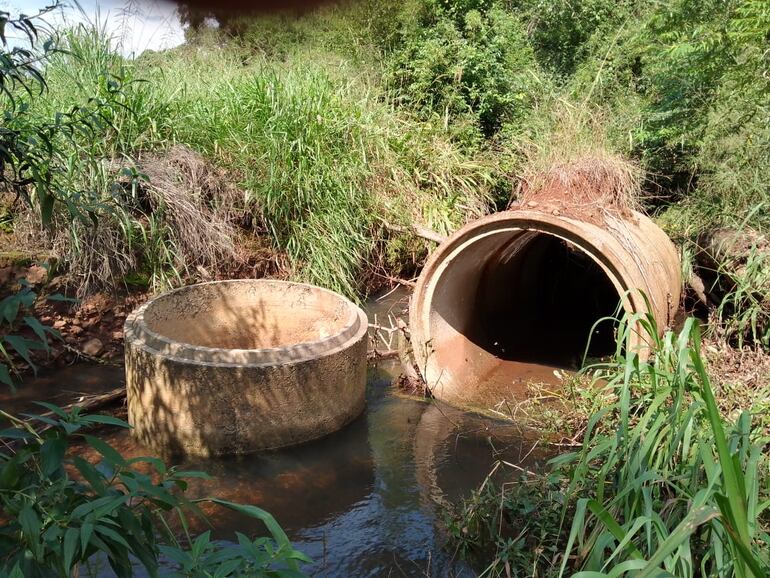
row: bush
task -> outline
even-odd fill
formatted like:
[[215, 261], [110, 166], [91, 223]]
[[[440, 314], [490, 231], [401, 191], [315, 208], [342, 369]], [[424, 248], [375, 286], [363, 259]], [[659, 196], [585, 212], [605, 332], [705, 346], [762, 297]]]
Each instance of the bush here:
[[[393, 54], [389, 72], [398, 102], [415, 110], [424, 118], [441, 118], [446, 130], [469, 117], [485, 137], [494, 134], [505, 121], [509, 121], [529, 106], [533, 90], [537, 85], [537, 67], [523, 28], [515, 16], [490, 1], [443, 2], [427, 0], [421, 4], [415, 20], [404, 25], [401, 35], [400, 48]], [[473, 141], [472, 132], [464, 137]]]

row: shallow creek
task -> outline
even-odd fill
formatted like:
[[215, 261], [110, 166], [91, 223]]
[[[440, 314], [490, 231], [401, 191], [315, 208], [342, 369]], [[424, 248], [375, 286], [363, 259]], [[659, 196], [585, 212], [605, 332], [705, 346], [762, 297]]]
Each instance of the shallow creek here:
[[[204, 470], [213, 477], [209, 480], [191, 480], [190, 497], [213, 495], [238, 502], [256, 504], [272, 513], [297, 547], [315, 561], [304, 570], [315, 576], [473, 576], [477, 573], [456, 558], [447, 546], [443, 520], [446, 509], [479, 486], [499, 459], [536, 469], [545, 458], [536, 439], [526, 437], [517, 426], [446, 406], [401, 395], [390, 384], [400, 369], [394, 360], [382, 360], [370, 366], [365, 413], [342, 430], [323, 439], [294, 448], [235, 458], [183, 461], [180, 468]], [[29, 400], [42, 399], [61, 404], [72, 399], [72, 392], [89, 393], [109, 390], [123, 382], [122, 368], [77, 366], [24, 383], [20, 397], [11, 399], [2, 391], [0, 405], [7, 411], [29, 410]], [[234, 532], [255, 533], [263, 531], [260, 523], [216, 507], [208, 511], [216, 539], [234, 539]], [[370, 321], [387, 325], [389, 313], [403, 314], [404, 298], [397, 294], [369, 306]], [[101, 435], [127, 456], [148, 455], [124, 430], [102, 430]]]

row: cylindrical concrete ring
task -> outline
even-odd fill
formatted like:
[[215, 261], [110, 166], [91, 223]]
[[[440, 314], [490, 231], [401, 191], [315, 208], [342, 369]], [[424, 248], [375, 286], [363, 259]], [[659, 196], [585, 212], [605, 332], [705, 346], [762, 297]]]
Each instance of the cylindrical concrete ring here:
[[128, 418], [140, 442], [164, 454], [185, 454], [205, 456], [246, 453], [302, 443], [329, 434], [361, 414], [365, 402], [367, 317], [359, 307], [336, 293], [311, 285], [269, 280], [234, 280], [199, 284], [171, 291], [141, 306], [126, 319], [125, 330]]

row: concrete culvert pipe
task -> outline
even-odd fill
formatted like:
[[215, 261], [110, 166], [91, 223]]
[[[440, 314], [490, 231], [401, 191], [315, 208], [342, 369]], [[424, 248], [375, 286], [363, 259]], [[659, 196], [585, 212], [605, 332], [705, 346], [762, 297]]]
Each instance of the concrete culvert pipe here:
[[362, 310], [344, 297], [319, 287], [280, 281], [256, 280], [235, 280], [199, 284], [171, 291], [145, 304], [130, 315], [125, 324], [126, 366], [128, 417], [140, 442], [164, 454], [186, 454], [204, 456], [245, 453], [302, 443], [329, 434], [361, 414], [365, 404], [367, 318]]
[[[627, 312], [648, 313], [646, 296], [660, 332], [671, 323], [679, 304], [681, 285], [679, 258], [671, 241], [648, 217], [632, 211], [626, 218], [610, 217], [600, 224], [533, 210], [515, 210], [494, 214], [474, 221], [452, 235], [435, 250], [424, 267], [412, 298], [410, 313], [411, 338], [416, 364], [436, 397], [449, 401], [466, 402], [476, 397], [478, 388], [510, 385], [512, 366], [524, 362], [576, 368], [584, 354], [594, 322], [613, 313], [621, 302]], [[590, 341], [589, 356], [604, 356], [615, 350], [615, 328], [610, 321], [597, 325]], [[643, 350], [643, 337], [637, 332], [627, 346]]]

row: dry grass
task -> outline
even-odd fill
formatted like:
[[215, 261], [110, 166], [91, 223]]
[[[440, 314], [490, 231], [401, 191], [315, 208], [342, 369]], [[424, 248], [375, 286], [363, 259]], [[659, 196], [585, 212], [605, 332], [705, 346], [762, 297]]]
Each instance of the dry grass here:
[[627, 216], [638, 207], [641, 188], [641, 170], [634, 164], [614, 155], [584, 157], [564, 162], [555, 162], [545, 170], [540, 171], [536, 170], [524, 174], [520, 183], [519, 204], [524, 207], [547, 207], [552, 210], [592, 220], [598, 219], [607, 213], [622, 216]]
[[114, 289], [124, 283], [128, 274], [148, 275], [151, 288], [159, 290], [187, 279], [209, 279], [242, 266], [244, 258], [235, 243], [237, 232], [236, 220], [242, 216], [244, 193], [231, 184], [234, 180], [199, 154], [180, 145], [166, 151], [141, 155], [136, 163], [136, 174], [132, 179], [119, 172], [126, 163], [105, 163], [109, 182], [116, 182], [123, 189], [119, 196], [103, 195], [96, 225], [71, 218], [64, 212], [55, 215], [53, 227], [43, 228], [35, 212], [30, 210], [20, 215], [15, 225], [15, 235], [23, 247], [47, 250], [68, 268], [69, 282], [80, 298], [98, 291]]
[[152, 214], [161, 214], [168, 238], [173, 247], [176, 258], [175, 266], [188, 272], [203, 269], [202, 274], [212, 276], [236, 265], [241, 259], [234, 243], [236, 233], [234, 220], [242, 214], [246, 195], [233, 185], [233, 177], [213, 165], [201, 155], [183, 146], [175, 146], [162, 153], [141, 156], [139, 166], [149, 180], [144, 187]]
[[759, 348], [744, 347], [738, 349], [722, 341], [714, 341], [704, 344], [703, 353], [710, 373], [713, 377], [715, 394], [722, 415], [730, 421], [735, 421], [743, 410], [750, 410], [754, 424], [754, 431], [766, 444], [770, 437], [770, 353]]
[[126, 242], [126, 230], [118, 215], [111, 213], [102, 214], [96, 226], [75, 219], [70, 221], [62, 214], [56, 215], [50, 228], [42, 228], [38, 215], [34, 210], [26, 209], [17, 215], [14, 225], [14, 236], [19, 246], [26, 251], [35, 252], [43, 250], [49, 253], [57, 262], [66, 264], [68, 275], [67, 285], [74, 286], [79, 299], [107, 287], [113, 287], [121, 282], [127, 275], [138, 267], [137, 255]]
[[512, 145], [523, 162], [516, 176], [517, 182], [511, 207], [528, 207], [558, 214], [562, 213], [594, 222], [603, 222], [608, 215], [627, 216], [639, 207], [645, 173], [638, 164], [614, 153], [607, 134], [608, 121], [602, 112], [584, 105], [575, 106], [565, 101], [559, 100], [550, 104], [547, 114], [548, 124], [534, 128], [532, 134], [518, 140]]

